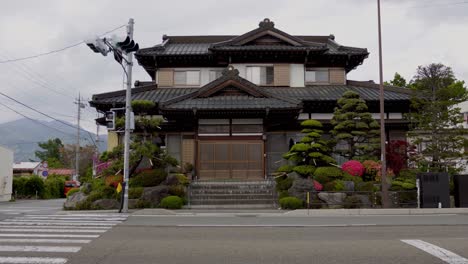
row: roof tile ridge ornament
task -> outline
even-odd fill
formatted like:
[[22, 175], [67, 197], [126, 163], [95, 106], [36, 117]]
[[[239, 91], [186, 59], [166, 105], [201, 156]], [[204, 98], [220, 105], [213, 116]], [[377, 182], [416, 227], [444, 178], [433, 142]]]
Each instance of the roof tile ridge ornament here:
[[270, 28], [274, 28], [274, 22], [269, 19], [270, 18], [265, 18], [264, 20], [259, 23], [259, 27], [261, 28], [270, 29]]
[[229, 66], [222, 70], [222, 76], [224, 76], [228, 78], [236, 77], [239, 76], [239, 70], [235, 68], [231, 65], [229, 65]]

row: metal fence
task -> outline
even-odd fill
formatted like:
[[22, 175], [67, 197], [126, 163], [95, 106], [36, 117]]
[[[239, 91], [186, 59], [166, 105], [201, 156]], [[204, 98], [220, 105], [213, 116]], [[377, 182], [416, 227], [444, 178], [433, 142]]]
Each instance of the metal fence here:
[[[382, 208], [381, 199], [382, 195], [381, 192], [346, 191], [342, 191], [340, 192], [323, 192], [309, 193], [306, 206], [311, 209], [330, 208]], [[416, 190], [412, 191], [389, 191], [388, 193], [392, 208], [418, 208], [418, 195]]]

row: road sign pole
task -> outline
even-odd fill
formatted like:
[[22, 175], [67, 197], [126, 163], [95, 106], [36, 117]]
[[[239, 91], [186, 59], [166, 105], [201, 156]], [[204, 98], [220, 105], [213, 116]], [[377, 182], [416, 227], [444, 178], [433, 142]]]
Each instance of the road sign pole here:
[[[129, 178], [129, 153], [130, 137], [131, 107], [131, 87], [132, 79], [133, 53], [128, 51], [127, 56], [127, 63], [126, 67], [127, 75], [126, 101], [125, 123], [124, 146], [124, 173], [123, 186], [124, 184], [123, 205], [122, 212], [127, 214], [128, 210], [128, 194], [129, 184], [128, 186]], [[134, 21], [131, 17], [127, 29], [127, 35], [133, 40], [133, 29]]]

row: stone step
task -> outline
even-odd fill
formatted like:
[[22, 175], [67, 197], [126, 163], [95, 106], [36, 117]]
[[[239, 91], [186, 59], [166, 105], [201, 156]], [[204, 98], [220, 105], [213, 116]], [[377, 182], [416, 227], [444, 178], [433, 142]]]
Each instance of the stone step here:
[[272, 189], [231, 189], [233, 190], [225, 189], [197, 189], [193, 190], [193, 189], [189, 192], [193, 195], [209, 195], [214, 194], [212, 195], [218, 194], [231, 195], [235, 195], [240, 194], [238, 195], [251, 194], [274, 194], [276, 190]]
[[192, 199], [188, 202], [192, 205], [236, 205], [255, 204], [269, 204], [274, 205], [275, 203], [274, 199]]
[[220, 200], [237, 200], [242, 201], [247, 200], [264, 199], [268, 199], [272, 200], [276, 197], [272, 194], [237, 194], [233, 195], [229, 194], [225, 195], [226, 194], [210, 194], [208, 195], [192, 195], [191, 198], [193, 200], [209, 200], [213, 199]]

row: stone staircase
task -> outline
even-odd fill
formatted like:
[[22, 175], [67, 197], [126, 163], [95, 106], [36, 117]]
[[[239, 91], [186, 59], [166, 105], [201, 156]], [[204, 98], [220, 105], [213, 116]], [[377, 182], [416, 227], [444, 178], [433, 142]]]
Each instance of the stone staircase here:
[[191, 183], [189, 189], [189, 196], [188, 207], [192, 209], [274, 209], [278, 208], [277, 202], [277, 198], [274, 181], [197, 181]]

